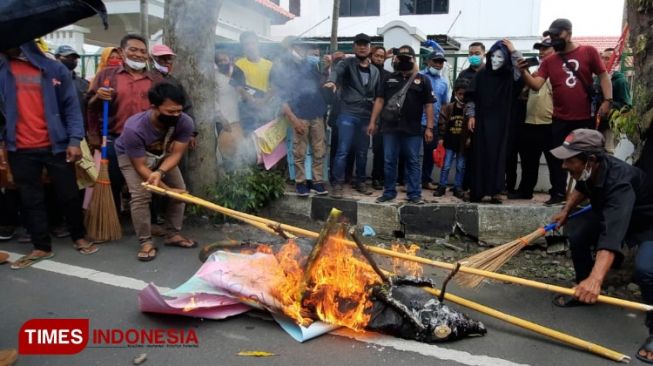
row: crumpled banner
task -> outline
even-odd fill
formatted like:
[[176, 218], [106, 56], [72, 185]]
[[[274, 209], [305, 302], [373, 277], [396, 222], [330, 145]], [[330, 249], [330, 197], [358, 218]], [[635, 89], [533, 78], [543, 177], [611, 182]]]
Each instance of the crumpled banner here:
[[139, 293], [139, 305], [142, 312], [172, 314], [211, 319], [222, 319], [249, 311], [253, 308], [269, 310], [275, 319], [289, 335], [299, 342], [303, 342], [334, 330], [339, 327], [316, 321], [308, 327], [301, 326], [279, 312], [280, 305], [271, 294], [273, 283], [272, 277], [279, 265], [275, 257], [270, 254], [261, 253], [247, 254], [218, 251], [211, 255], [198, 271], [187, 281], [177, 288], [162, 294], [152, 283]]
[[285, 117], [280, 117], [265, 124], [254, 131], [255, 139], [259, 151], [263, 154], [271, 154], [279, 144], [285, 140], [287, 135], [287, 129], [289, 124]]

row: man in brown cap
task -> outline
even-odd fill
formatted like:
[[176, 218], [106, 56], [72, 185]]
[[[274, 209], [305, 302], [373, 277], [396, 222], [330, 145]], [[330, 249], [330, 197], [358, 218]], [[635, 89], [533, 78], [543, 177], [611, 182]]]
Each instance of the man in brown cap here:
[[[560, 225], [565, 224], [571, 211], [588, 198], [592, 206], [592, 210], [571, 221], [567, 228], [577, 284], [574, 296], [558, 295], [554, 298], [554, 304], [561, 307], [568, 307], [595, 303], [606, 275], [611, 268], [620, 265], [623, 260], [623, 244], [633, 247], [638, 246], [638, 251], [635, 260], [634, 281], [640, 286], [643, 301], [648, 304], [653, 304], [653, 223], [653, 187], [643, 171], [605, 153], [603, 136], [599, 131], [588, 129], [576, 129], [568, 135], [562, 145], [550, 151], [557, 158], [563, 160], [562, 166], [577, 182], [576, 187], [568, 197], [566, 204], [560, 213], [554, 215], [553, 220]], [[639, 360], [653, 364], [653, 314], [648, 313], [645, 322], [650, 334], [636, 355]], [[596, 247], [596, 258], [592, 259], [592, 251]]]

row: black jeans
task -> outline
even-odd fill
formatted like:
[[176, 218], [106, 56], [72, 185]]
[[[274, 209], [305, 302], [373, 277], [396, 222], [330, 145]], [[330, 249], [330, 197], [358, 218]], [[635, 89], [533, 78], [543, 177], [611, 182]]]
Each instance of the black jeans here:
[[371, 175], [373, 180], [379, 181], [383, 181], [384, 177], [384, 158], [383, 137], [383, 133], [378, 132], [372, 136], [373, 152], [373, 167]]
[[26, 219], [25, 226], [31, 235], [31, 239], [35, 249], [48, 252], [52, 250], [49, 230], [47, 210], [45, 202], [45, 191], [42, 181], [42, 174], [44, 167], [51, 180], [55, 190], [59, 205], [66, 220], [73, 241], [84, 238], [85, 230], [83, 222], [82, 207], [77, 185], [74, 165], [66, 162], [65, 152], [53, 155], [49, 149], [34, 149], [9, 152], [9, 161], [21, 199], [21, 207]]
[[[543, 124], [539, 125], [531, 124], [525, 124], [521, 127], [522, 131], [519, 145], [519, 154], [521, 158], [521, 164], [522, 176], [518, 191], [522, 194], [531, 196], [537, 183], [541, 156], [543, 152], [550, 171], [552, 166], [558, 162], [550, 152], [551, 148], [551, 124]], [[550, 174], [550, 181], [553, 186], [553, 176]]]
[[[569, 133], [576, 129], [585, 128], [593, 128], [594, 126], [592, 119], [573, 121], [562, 120], [554, 118], [552, 124], [552, 138], [551, 149], [555, 148], [561, 145]], [[552, 186], [551, 195], [566, 196], [567, 176], [567, 172], [562, 167], [562, 160], [556, 159], [554, 156], [550, 170]]]
[[[580, 283], [590, 275], [594, 262], [592, 255], [599, 237], [601, 230], [600, 217], [593, 211], [591, 211], [569, 221], [566, 226], [566, 230], [569, 237], [570, 246], [574, 267], [576, 274], [576, 283]], [[653, 241], [644, 241], [637, 243], [638, 249], [635, 259], [635, 266], [633, 276], [633, 280], [641, 289], [643, 303], [653, 304]], [[645, 320], [645, 324], [649, 329], [649, 333], [653, 335], [653, 314], [648, 312]], [[617, 255], [613, 264], [613, 268], [620, 266], [623, 260], [623, 255]]]
[[19, 210], [20, 200], [18, 191], [14, 189], [5, 189], [4, 192], [0, 190], [0, 226], [13, 227], [19, 226], [20, 222], [19, 217]]

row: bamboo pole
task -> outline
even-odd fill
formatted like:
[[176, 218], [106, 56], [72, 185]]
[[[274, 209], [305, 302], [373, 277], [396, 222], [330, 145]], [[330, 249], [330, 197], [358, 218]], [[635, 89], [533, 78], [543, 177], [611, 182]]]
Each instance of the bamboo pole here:
[[[630, 357], [604, 347], [561, 332], [499, 311], [481, 304], [477, 303], [471, 301], [447, 292], [444, 296], [445, 299], [452, 302], [524, 329], [529, 330], [547, 337], [552, 338], [566, 344], [571, 345], [614, 361], [627, 363], [630, 361]], [[270, 226], [244, 217], [239, 217], [240, 220], [270, 234], [278, 234], [280, 233]], [[441, 292], [440, 290], [428, 287], [422, 287], [425, 291], [438, 297], [440, 296]], [[363, 246], [368, 250], [374, 247]]]
[[[614, 361], [628, 363], [632, 359], [628, 356], [601, 346], [547, 327], [510, 315], [494, 309], [449, 293], [445, 293], [444, 298], [450, 301], [473, 310], [517, 326], [557, 340]], [[439, 297], [441, 292], [439, 290], [428, 287], [422, 287], [425, 291]]]
[[[261, 223], [265, 225], [277, 227], [284, 231], [290, 232], [296, 235], [314, 239], [318, 238], [318, 233], [256, 216], [229, 209], [191, 195], [187, 193], [178, 193], [144, 183], [142, 184], [147, 190], [186, 202], [195, 204], [244, 221]], [[517, 284], [555, 293], [573, 296], [575, 292], [574, 289], [544, 283], [513, 276], [461, 266], [458, 272], [481, 276], [504, 282]], [[372, 246], [366, 246], [369, 251], [378, 254], [423, 264], [452, 271], [456, 264], [442, 262]], [[597, 301], [603, 303], [645, 312], [653, 310], [653, 306], [603, 295], [599, 295]], [[346, 244], [355, 247], [355, 242], [343, 239]]]

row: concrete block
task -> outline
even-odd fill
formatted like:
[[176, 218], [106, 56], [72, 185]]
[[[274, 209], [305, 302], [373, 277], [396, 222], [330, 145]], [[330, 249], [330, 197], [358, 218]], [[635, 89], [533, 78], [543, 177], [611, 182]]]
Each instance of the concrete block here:
[[336, 208], [343, 211], [343, 216], [347, 218], [348, 222], [354, 225], [357, 223], [357, 201], [350, 199], [336, 199], [326, 196], [312, 196], [312, 204], [310, 214], [311, 219], [316, 220], [325, 221], [327, 218], [332, 208]]
[[360, 202], [359, 200], [357, 211], [357, 221], [359, 228], [363, 225], [369, 225], [376, 231], [377, 235], [392, 236], [394, 230], [399, 230], [401, 229], [400, 225], [399, 212], [395, 205], [383, 205], [370, 202]]
[[264, 216], [274, 220], [295, 225], [303, 223], [311, 219], [311, 198], [303, 197], [298, 196], [294, 193], [287, 192], [281, 197], [273, 202], [260, 213]]
[[478, 240], [492, 244], [502, 244], [511, 241], [534, 231], [539, 227], [549, 222], [550, 218], [554, 213], [559, 211], [561, 207], [548, 207], [540, 205], [478, 205], [478, 211], [479, 233]]
[[456, 206], [455, 217], [455, 223], [462, 232], [464, 234], [474, 238], [478, 238], [480, 229], [479, 227], [478, 212], [478, 205], [474, 204], [466, 204], [460, 204]]
[[404, 205], [399, 208], [399, 213], [400, 219], [405, 225], [406, 235], [411, 238], [427, 237], [432, 240], [435, 237], [443, 237], [451, 232], [454, 225], [456, 213], [456, 205], [450, 204], [427, 204], [425, 205]]

